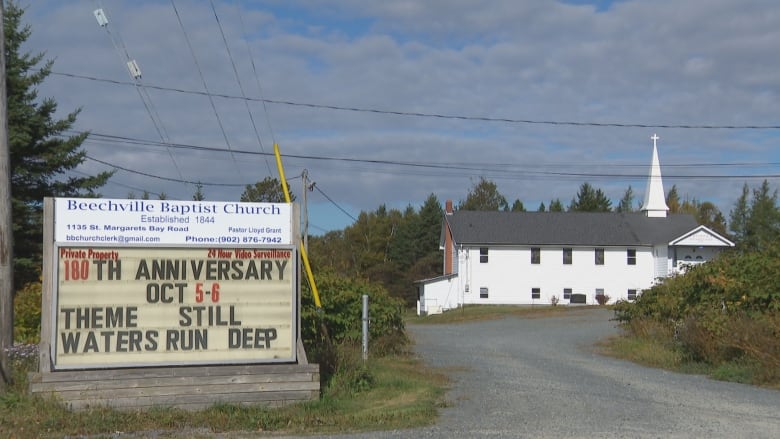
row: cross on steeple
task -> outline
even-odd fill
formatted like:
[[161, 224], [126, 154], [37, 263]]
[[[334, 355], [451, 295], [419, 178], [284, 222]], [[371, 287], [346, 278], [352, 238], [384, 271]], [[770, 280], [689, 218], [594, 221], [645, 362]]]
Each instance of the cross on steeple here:
[[657, 134], [653, 133], [655, 134], [650, 138], [653, 140], [654, 147], [655, 149], [657, 145], [656, 143], [660, 138]]

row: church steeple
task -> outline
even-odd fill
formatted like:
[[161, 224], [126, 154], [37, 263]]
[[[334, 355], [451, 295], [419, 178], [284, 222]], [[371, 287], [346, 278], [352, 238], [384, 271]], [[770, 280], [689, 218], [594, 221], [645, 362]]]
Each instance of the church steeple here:
[[652, 160], [647, 185], [641, 210], [647, 217], [666, 217], [669, 209], [665, 201], [665, 196], [657, 150], [657, 141], [659, 138], [656, 133], [651, 138], [653, 141], [653, 149]]

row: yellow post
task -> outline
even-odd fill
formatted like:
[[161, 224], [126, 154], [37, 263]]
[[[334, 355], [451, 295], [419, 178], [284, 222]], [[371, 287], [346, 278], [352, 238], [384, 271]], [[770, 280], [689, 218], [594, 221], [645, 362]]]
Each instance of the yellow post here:
[[[305, 248], [302, 242], [300, 242], [300, 251], [309, 283], [311, 287], [315, 305], [318, 310], [322, 308], [322, 307], [318, 291]], [[278, 144], [274, 143], [274, 152], [276, 159], [277, 166], [286, 202], [290, 204], [291, 200], [285, 176]]]

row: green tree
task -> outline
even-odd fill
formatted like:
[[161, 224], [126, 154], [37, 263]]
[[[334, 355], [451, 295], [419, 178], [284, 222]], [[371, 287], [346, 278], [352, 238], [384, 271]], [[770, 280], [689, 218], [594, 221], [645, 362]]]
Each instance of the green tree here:
[[698, 203], [695, 215], [698, 223], [705, 226], [718, 233], [725, 236], [726, 234], [726, 221], [721, 211], [711, 202], [707, 201]]
[[499, 192], [495, 183], [481, 176], [479, 181], [474, 184], [468, 193], [465, 201], [461, 202], [458, 207], [459, 210], [473, 210], [492, 211], [499, 210], [508, 211], [509, 207], [506, 198]]
[[425, 201], [419, 210], [420, 226], [421, 233], [419, 239], [423, 254], [433, 252], [438, 253], [443, 214], [442, 204], [432, 192]]
[[203, 201], [205, 200], [205, 196], [203, 192], [203, 185], [199, 182], [196, 186], [196, 191], [193, 195], [193, 201]]
[[518, 199], [516, 199], [513, 203], [511, 209], [512, 212], [525, 212], [526, 210], [523, 203]]
[[546, 211], [546, 207], [544, 203], [545, 202], [541, 202], [538, 208], [537, 207], [537, 212], [544, 212]]
[[631, 185], [629, 185], [619, 203], [616, 209], [617, 212], [628, 213], [635, 211], [634, 200], [635, 196]]
[[750, 210], [749, 200], [750, 192], [748, 184], [744, 183], [741, 194], [735, 203], [734, 207], [729, 214], [729, 228], [736, 243], [740, 244], [744, 242], [746, 238], [746, 233]]
[[14, 252], [14, 279], [16, 287], [37, 280], [40, 272], [42, 248], [42, 201], [44, 197], [87, 197], [98, 196], [96, 190], [104, 185], [111, 176], [112, 172], [103, 172], [95, 176], [77, 177], [65, 177], [64, 173], [75, 168], [85, 161], [86, 152], [80, 147], [89, 134], [83, 133], [71, 136], [64, 135], [74, 124], [81, 109], [70, 112], [62, 119], [56, 119], [57, 103], [52, 97], [39, 99], [37, 87], [51, 74], [53, 60], [44, 60], [45, 53], [34, 54], [22, 51], [22, 46], [31, 35], [31, 26], [21, 23], [24, 11], [16, 2], [7, 2], [4, 13], [7, 107], [10, 158]]
[[588, 182], [584, 182], [580, 187], [575, 199], [573, 199], [568, 209], [569, 211], [590, 212], [607, 212], [611, 211], [611, 202], [606, 196], [601, 189], [594, 189]]
[[719, 209], [712, 203], [708, 201], [702, 202], [695, 198], [690, 199], [686, 197], [676, 210], [677, 213], [693, 215], [696, 219], [699, 225], [703, 225], [720, 234], [726, 235], [726, 222], [725, 218]]
[[421, 233], [419, 217], [412, 206], [410, 204], [405, 210], [395, 232], [392, 236], [390, 244], [389, 255], [390, 259], [395, 262], [400, 269], [404, 270], [411, 266], [421, 253], [421, 249], [418, 240]]
[[385, 285], [393, 296], [403, 298], [408, 305], [414, 304], [417, 298], [416, 289], [413, 285], [414, 281], [433, 277], [441, 273], [441, 253], [439, 249], [439, 243], [442, 225], [443, 211], [440, 202], [434, 194], [430, 194], [417, 213], [412, 216], [405, 215], [394, 240], [394, 249], [406, 243], [403, 247], [409, 250], [405, 253], [397, 252], [391, 256], [400, 269], [400, 282], [393, 286]]
[[681, 213], [681, 204], [679, 195], [676, 186], [674, 184], [667, 194], [666, 199], [666, 203], [669, 208], [668, 213], [673, 214], [677, 213]]
[[[245, 189], [240, 198], [240, 201], [245, 202], [257, 202], [280, 203], [284, 203], [285, 201], [284, 191], [280, 182], [277, 178], [268, 176], [253, 185], [246, 185]], [[291, 201], [295, 201], [295, 196], [290, 194]]]
[[550, 212], [564, 212], [564, 207], [560, 199], [556, 198], [555, 200], [551, 200], [548, 210]]
[[749, 248], [759, 250], [766, 248], [768, 245], [780, 238], [780, 212], [778, 212], [777, 201], [778, 195], [776, 190], [772, 191], [767, 180], [764, 180], [761, 186], [753, 190], [749, 217], [746, 226], [746, 243]]
[[402, 213], [396, 209], [388, 210], [385, 205], [381, 205], [373, 212], [361, 212], [355, 223], [345, 229], [344, 236], [351, 253], [350, 257], [353, 258], [353, 275], [376, 280], [378, 278], [389, 279], [391, 277], [373, 270], [377, 267], [391, 261], [390, 250], [393, 239], [403, 218]]

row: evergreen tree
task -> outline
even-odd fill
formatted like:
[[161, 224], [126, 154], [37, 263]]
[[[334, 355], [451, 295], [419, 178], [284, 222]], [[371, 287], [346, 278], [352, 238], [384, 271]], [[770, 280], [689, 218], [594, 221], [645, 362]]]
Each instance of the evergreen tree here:
[[[269, 176], [258, 182], [253, 185], [246, 185], [245, 189], [240, 198], [240, 201], [245, 202], [258, 202], [281, 203], [285, 202], [284, 192], [280, 182], [277, 178]], [[291, 201], [295, 201], [295, 196], [290, 194]]]
[[606, 196], [601, 189], [594, 189], [589, 183], [585, 182], [580, 187], [575, 199], [573, 199], [569, 207], [568, 211], [591, 212], [607, 212], [611, 211], [611, 202]]
[[628, 213], [635, 211], [634, 204], [634, 193], [631, 185], [629, 185], [619, 203], [616, 209], [617, 212]]
[[544, 203], [542, 202], [541, 201], [539, 208], [538, 206], [537, 212], [544, 212], [546, 211], [546, 207]]
[[439, 200], [432, 192], [420, 208], [419, 213], [419, 225], [421, 233], [419, 236], [420, 245], [422, 250], [422, 254], [434, 252], [438, 254], [443, 214], [444, 213]]
[[411, 266], [421, 253], [420, 243], [418, 239], [422, 232], [420, 225], [420, 219], [413, 207], [409, 205], [404, 212], [395, 232], [392, 236], [390, 243], [389, 256], [390, 260], [394, 261], [401, 270], [404, 270]]
[[516, 199], [513, 204], [511, 208], [512, 213], [513, 212], [525, 212], [526, 210], [523, 203], [518, 199]]
[[22, 46], [31, 35], [31, 27], [22, 23], [23, 9], [14, 2], [8, 2], [4, 11], [5, 50], [8, 123], [11, 176], [12, 208], [14, 243], [14, 278], [16, 288], [38, 279], [41, 264], [42, 244], [42, 201], [44, 197], [81, 197], [98, 196], [96, 190], [104, 185], [113, 173], [104, 172], [94, 176], [64, 178], [64, 173], [77, 167], [85, 160], [86, 152], [80, 148], [89, 133], [83, 133], [68, 137], [63, 135], [75, 122], [80, 110], [75, 110], [61, 119], [55, 119], [57, 104], [53, 98], [38, 99], [37, 87], [49, 76], [53, 63], [52, 59], [44, 61], [44, 53], [33, 54], [22, 51]]
[[551, 200], [548, 211], [551, 212], [564, 212], [564, 207], [560, 199], [556, 198], [555, 200]]
[[475, 183], [467, 195], [467, 199], [459, 204], [458, 209], [463, 210], [472, 210], [491, 211], [499, 210], [508, 211], [509, 207], [506, 198], [497, 190], [497, 184], [480, 176], [479, 182]]
[[681, 207], [680, 198], [676, 186], [674, 184], [667, 194], [666, 199], [666, 203], [669, 208], [668, 213], [673, 214], [677, 213], [681, 213]]
[[780, 212], [778, 212], [777, 201], [778, 196], [777, 191], [771, 191], [767, 180], [764, 180], [761, 186], [753, 191], [749, 217], [746, 226], [746, 243], [748, 248], [758, 250], [764, 249], [771, 243], [780, 238]]
[[740, 197], [737, 200], [729, 215], [729, 228], [736, 243], [744, 243], [746, 236], [747, 224], [750, 211], [749, 200], [750, 190], [748, 184], [744, 183]]
[[203, 185], [199, 182], [196, 186], [196, 191], [193, 195], [193, 201], [203, 201], [205, 200], [205, 196], [203, 192]]

